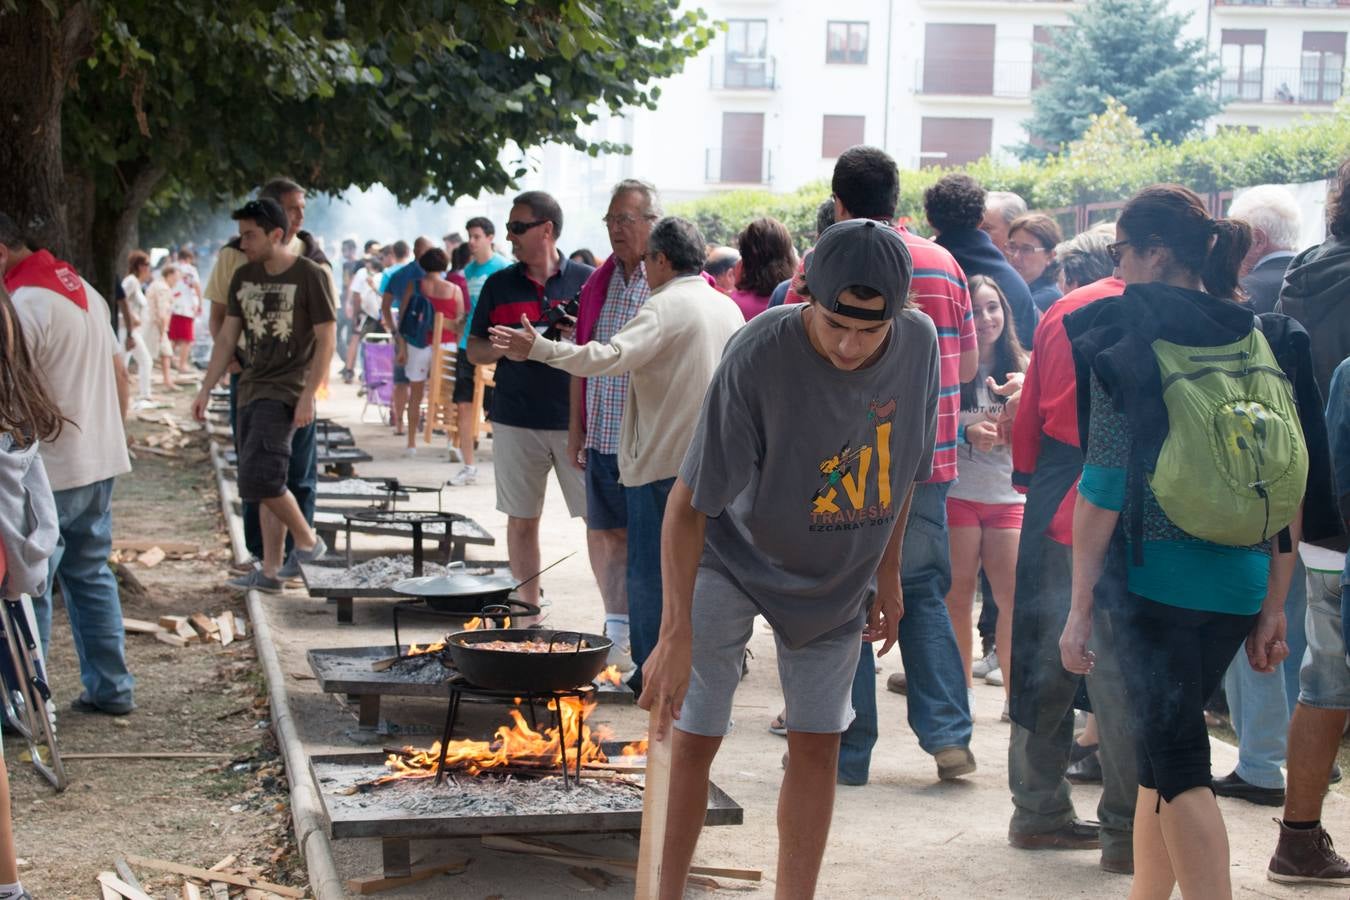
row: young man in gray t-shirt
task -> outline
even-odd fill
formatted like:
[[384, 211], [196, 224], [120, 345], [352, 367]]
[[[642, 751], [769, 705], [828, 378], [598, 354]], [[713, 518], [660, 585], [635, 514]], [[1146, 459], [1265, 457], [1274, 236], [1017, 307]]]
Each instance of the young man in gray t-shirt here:
[[704, 817], [709, 769], [729, 725], [732, 702], [755, 614], [763, 614], [774, 628], [790, 750], [779, 804], [792, 814], [780, 817], [778, 883], [805, 892], [816, 884], [832, 812], [840, 736], [853, 717], [850, 695], [862, 641], [884, 641], [882, 655], [895, 643], [903, 605], [900, 587], [900, 553], [913, 483], [929, 477], [936, 430], [939, 362], [935, 327], [907, 302], [913, 265], [898, 233], [871, 220], [850, 220], [827, 229], [806, 265], [805, 280], [811, 303], [773, 309], [754, 319], [732, 339], [710, 386], [697, 430], [669, 498], [662, 539], [665, 587], [660, 641], [644, 667], [641, 707], [657, 710], [657, 739], [675, 726], [662, 894], [675, 895], [684, 883]]

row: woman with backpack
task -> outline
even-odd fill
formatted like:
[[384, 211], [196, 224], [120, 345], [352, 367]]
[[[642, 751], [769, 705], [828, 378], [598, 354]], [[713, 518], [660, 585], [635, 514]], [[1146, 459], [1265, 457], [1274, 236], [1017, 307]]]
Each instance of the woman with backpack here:
[[1088, 305], [1064, 319], [1075, 357], [1079, 401], [1085, 463], [1074, 514], [1072, 607], [1060, 640], [1062, 663], [1071, 673], [1092, 673], [1092, 605], [1101, 604], [1115, 636], [1137, 743], [1139, 788], [1134, 815], [1134, 899], [1168, 898], [1176, 884], [1185, 898], [1231, 897], [1227, 835], [1211, 785], [1210, 751], [1202, 707], [1242, 644], [1256, 671], [1271, 672], [1288, 654], [1283, 609], [1302, 526], [1322, 527], [1313, 514], [1304, 519], [1302, 504], [1311, 469], [1316, 485], [1326, 473], [1325, 433], [1311, 376], [1306, 333], [1282, 316], [1256, 318], [1236, 301], [1239, 266], [1251, 242], [1250, 229], [1240, 221], [1211, 218], [1194, 192], [1174, 184], [1140, 190], [1124, 207], [1109, 251], [1126, 288], [1124, 295]]
[[[458, 286], [445, 278], [450, 259], [442, 249], [432, 248], [417, 259], [425, 274], [420, 280], [408, 283], [404, 290], [399, 309], [399, 319], [396, 336], [396, 362], [403, 366], [410, 383], [409, 399], [407, 407], [407, 456], [415, 456], [424, 387], [429, 377], [436, 342], [453, 347], [465, 315], [464, 294]], [[439, 312], [444, 316], [443, 335], [434, 334], [435, 315]]]
[[[1010, 666], [1012, 657], [1012, 612], [1017, 556], [1025, 497], [1012, 488], [1012, 459], [1009, 444], [1001, 437], [997, 421], [1003, 411], [1003, 400], [990, 388], [1005, 384], [1011, 374], [1025, 372], [1029, 358], [1016, 336], [1011, 308], [1003, 292], [990, 276], [976, 275], [968, 283], [980, 359], [976, 377], [960, 386], [961, 406], [958, 423], [958, 478], [948, 495], [947, 506], [952, 583], [945, 600], [963, 659], [971, 661], [973, 639], [972, 612], [980, 568], [986, 572], [999, 612], [996, 643], [1001, 666]], [[974, 701], [969, 664], [965, 672], [973, 715]]]

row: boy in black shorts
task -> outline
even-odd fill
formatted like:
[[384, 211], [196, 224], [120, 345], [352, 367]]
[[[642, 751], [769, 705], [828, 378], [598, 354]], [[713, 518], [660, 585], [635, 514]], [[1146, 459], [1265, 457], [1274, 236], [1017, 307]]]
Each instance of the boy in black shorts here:
[[226, 372], [241, 333], [245, 339], [245, 362], [238, 386], [238, 488], [242, 501], [260, 503], [264, 548], [262, 567], [228, 582], [233, 587], [277, 593], [284, 584], [278, 576], [287, 532], [294, 538], [293, 561], [298, 564], [322, 558], [328, 548], [308, 524], [286, 484], [294, 431], [314, 421], [315, 396], [336, 345], [335, 307], [331, 279], [323, 268], [286, 248], [287, 217], [279, 204], [265, 198], [250, 202], [232, 215], [240, 230], [240, 247], [249, 261], [236, 272], [230, 284], [226, 318], [215, 339], [211, 359], [203, 385], [192, 406], [195, 419], [204, 421], [210, 390]]

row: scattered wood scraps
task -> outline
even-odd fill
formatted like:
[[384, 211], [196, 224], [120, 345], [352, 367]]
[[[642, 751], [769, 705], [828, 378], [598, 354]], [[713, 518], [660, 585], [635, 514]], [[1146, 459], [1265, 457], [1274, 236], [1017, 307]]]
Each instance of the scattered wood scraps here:
[[227, 646], [248, 634], [247, 620], [232, 611], [226, 610], [214, 616], [203, 612], [194, 613], [188, 616], [174, 615], [164, 615], [154, 622], [140, 619], [124, 617], [123, 621], [125, 633], [149, 635], [166, 644], [181, 648], [194, 643], [216, 643]]
[[[209, 868], [205, 868], [177, 863], [172, 861], [128, 855], [122, 861], [126, 867], [181, 876], [185, 879], [179, 888], [179, 896], [184, 900], [229, 900], [233, 897], [248, 900], [283, 900], [287, 898], [303, 898], [307, 894], [302, 890], [272, 883], [261, 878], [262, 867], [240, 865], [233, 853]], [[111, 872], [99, 874], [98, 882], [106, 900], [151, 900], [146, 894]]]

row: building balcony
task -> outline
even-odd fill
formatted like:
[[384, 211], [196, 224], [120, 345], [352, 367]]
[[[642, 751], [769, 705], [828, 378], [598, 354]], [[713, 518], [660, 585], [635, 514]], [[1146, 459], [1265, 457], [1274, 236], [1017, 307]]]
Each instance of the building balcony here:
[[916, 93], [921, 95], [982, 97], [1016, 99], [1029, 99], [1033, 86], [1033, 62], [993, 62], [951, 57], [930, 57], [916, 61]]
[[741, 147], [717, 147], [705, 149], [705, 181], [711, 184], [732, 185], [769, 185], [773, 183], [772, 151], [750, 145]]
[[1240, 73], [1226, 72], [1218, 84], [1217, 90], [1219, 99], [1229, 103], [1255, 103], [1273, 105], [1330, 105], [1340, 99], [1348, 82], [1347, 71], [1312, 68], [1283, 68], [1267, 67], [1261, 70]]
[[1341, 8], [1350, 8], [1350, 0], [1212, 0], [1212, 6], [1222, 8], [1260, 7], [1285, 9], [1292, 8], [1317, 9], [1321, 10]]
[[776, 57], [768, 56], [754, 58], [735, 55], [714, 55], [710, 57], [709, 89], [724, 91], [772, 91], [777, 89], [776, 74]]

